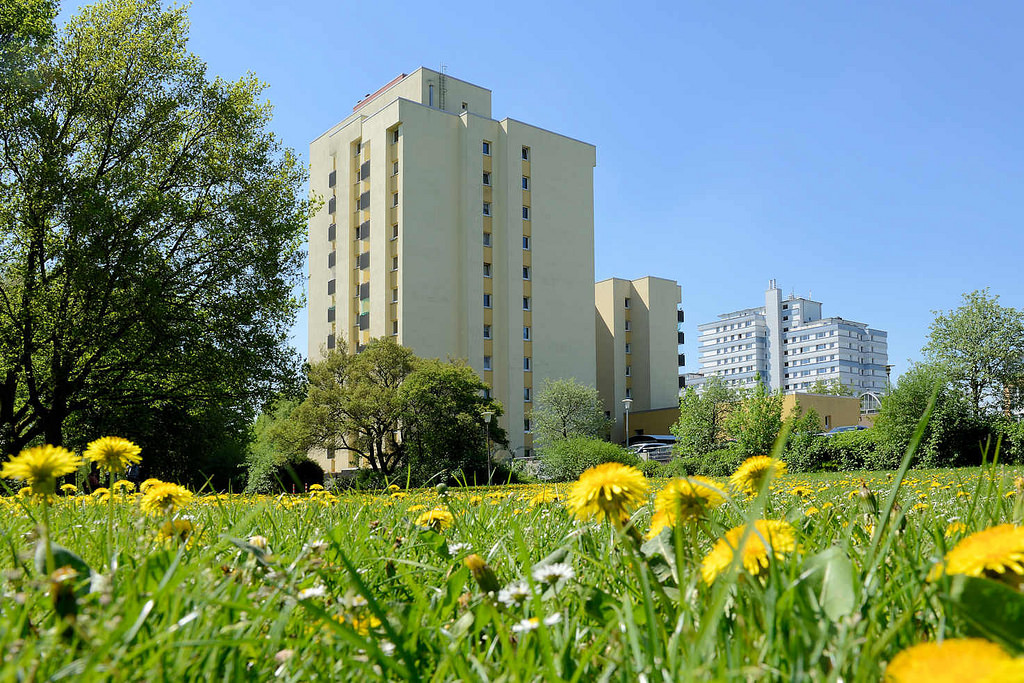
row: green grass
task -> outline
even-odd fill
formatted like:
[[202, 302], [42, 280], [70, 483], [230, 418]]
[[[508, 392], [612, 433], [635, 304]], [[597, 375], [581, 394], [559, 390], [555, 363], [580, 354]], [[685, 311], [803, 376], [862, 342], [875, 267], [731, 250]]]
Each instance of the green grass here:
[[[1017, 653], [1021, 628], [1003, 613], [1020, 595], [987, 578], [980, 587], [945, 578], [928, 582], [928, 573], [951, 545], [968, 533], [1019, 518], [1012, 480], [1018, 470], [993, 468], [910, 472], [895, 497], [900, 506], [883, 530], [880, 516], [864, 516], [854, 493], [865, 478], [883, 509], [898, 473], [842, 473], [782, 477], [758, 500], [733, 500], [713, 511], [703, 526], [667, 531], [641, 548], [608, 525], [575, 522], [560, 503], [529, 507], [529, 500], [546, 486], [513, 486], [451, 491], [442, 499], [435, 490], [409, 492], [406, 498], [363, 494], [298, 497], [201, 497], [183, 513], [199, 530], [188, 545], [156, 539], [161, 520], [142, 515], [132, 495], [115, 501], [113, 548], [106, 541], [107, 504], [84, 497], [63, 498], [50, 509], [53, 540], [78, 554], [101, 578], [90, 583], [80, 576], [78, 597], [66, 587], [55, 605], [45, 573], [35, 569], [33, 555], [40, 508], [31, 501], [3, 498], [4, 597], [0, 620], [0, 679], [232, 680], [265, 679], [546, 680], [878, 680], [892, 655], [915, 643], [979, 632]], [[705, 585], [698, 565], [719, 534], [762, 512], [766, 518], [789, 520], [796, 528], [800, 548], [757, 578], [736, 572]], [[462, 560], [471, 552], [484, 557], [502, 585], [525, 580], [532, 592], [521, 605], [505, 605], [482, 593]], [[547, 587], [538, 586], [530, 570], [546, 558], [571, 564], [576, 577]], [[456, 521], [442, 534], [415, 526], [419, 506], [449, 508]], [[986, 600], [987, 619], [965, 618], [964, 595]], [[641, 533], [648, 528], [650, 505], [633, 516]], [[267, 537], [268, 554], [246, 542], [254, 534]], [[967, 531], [945, 538], [946, 527], [959, 520]], [[798, 484], [815, 489], [807, 499], [789, 492]], [[522, 622], [537, 617], [536, 629]]]

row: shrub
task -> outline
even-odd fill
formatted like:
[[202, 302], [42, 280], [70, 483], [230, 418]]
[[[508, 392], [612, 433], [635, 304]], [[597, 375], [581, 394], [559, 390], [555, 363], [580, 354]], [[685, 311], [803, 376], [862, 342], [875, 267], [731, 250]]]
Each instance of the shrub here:
[[584, 437], [575, 437], [558, 441], [542, 450], [540, 457], [542, 478], [558, 481], [571, 481], [576, 479], [586, 470], [597, 465], [609, 462], [617, 462], [638, 467], [641, 463], [640, 459], [634, 454], [617, 445], [602, 440]]
[[877, 447], [875, 431], [869, 430], [844, 432], [831, 436], [799, 435], [792, 437], [783, 456], [790, 471], [803, 472], [858, 470], [877, 467]]
[[690, 454], [673, 459], [666, 468], [666, 476], [681, 477], [679, 476], [700, 475], [721, 478], [730, 476], [744, 459], [744, 456], [737, 445], [717, 450], [702, 455]]
[[996, 434], [1001, 438], [999, 457], [1000, 463], [1018, 465], [1024, 463], [1024, 421], [1013, 421], [1003, 418], [996, 422], [995, 427]]

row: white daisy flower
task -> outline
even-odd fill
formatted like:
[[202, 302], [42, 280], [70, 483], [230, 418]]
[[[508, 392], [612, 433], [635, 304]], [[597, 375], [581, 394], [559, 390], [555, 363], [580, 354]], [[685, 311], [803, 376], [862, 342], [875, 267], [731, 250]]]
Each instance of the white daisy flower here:
[[549, 627], [560, 623], [562, 617], [561, 613], [554, 613], [544, 619], [544, 624]]
[[299, 600], [303, 600], [315, 598], [323, 598], [326, 594], [326, 588], [322, 585], [318, 585], [300, 590], [297, 596]]
[[518, 633], [526, 633], [537, 629], [539, 625], [539, 620], [536, 618], [527, 618], [529, 619], [524, 619], [512, 626], [512, 631]]
[[509, 607], [521, 605], [526, 599], [530, 597], [530, 590], [528, 584], [522, 581], [511, 583], [501, 590], [498, 595], [498, 600]]
[[571, 565], [567, 563], [550, 563], [552, 564], [543, 565], [534, 569], [533, 574], [534, 580], [540, 583], [552, 585], [564, 580], [569, 580], [575, 577], [575, 573]]

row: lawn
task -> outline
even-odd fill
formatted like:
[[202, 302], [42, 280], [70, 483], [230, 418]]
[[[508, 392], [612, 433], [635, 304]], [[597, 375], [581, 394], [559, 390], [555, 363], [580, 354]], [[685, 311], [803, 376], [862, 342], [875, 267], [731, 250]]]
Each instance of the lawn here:
[[[56, 566], [78, 562], [76, 571], [47, 576], [45, 552], [35, 552], [38, 523], [45, 518], [38, 498], [9, 496], [2, 500], [4, 597], [0, 621], [1, 679], [233, 680], [390, 679], [419, 680], [879, 680], [894, 655], [917, 643], [979, 634], [1013, 654], [1022, 654], [1022, 598], [1013, 581], [945, 575], [937, 567], [950, 548], [972, 533], [1021, 518], [1017, 469], [998, 467], [983, 469], [908, 471], [889, 515], [887, 501], [898, 472], [778, 476], [756, 497], [736, 493], [695, 521], [670, 527], [649, 538], [653, 500], [667, 480], [654, 480], [628, 526], [575, 519], [564, 504], [570, 485], [524, 485], [339, 494], [319, 490], [296, 496], [197, 495], [179, 510], [149, 515], [140, 508], [140, 495], [123, 490], [112, 497], [61, 494], [47, 509]], [[730, 562], [708, 583], [704, 559], [727, 530], [759, 518], [789, 522], [794, 532], [792, 548], [771, 538], [774, 554], [749, 572]], [[755, 534], [747, 533], [744, 548], [765, 548]]]

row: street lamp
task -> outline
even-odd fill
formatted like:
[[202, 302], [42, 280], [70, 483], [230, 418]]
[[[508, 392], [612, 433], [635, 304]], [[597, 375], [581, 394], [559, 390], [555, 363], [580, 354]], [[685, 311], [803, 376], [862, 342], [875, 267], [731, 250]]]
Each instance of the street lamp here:
[[632, 399], [627, 397], [622, 400], [622, 402], [625, 408], [625, 445], [627, 449], [629, 446], [629, 410], [632, 403]]
[[492, 474], [491, 465], [491, 456], [489, 436], [489, 426], [495, 411], [483, 411], [482, 416], [485, 422], [486, 430], [486, 446], [487, 450], [486, 452], [487, 462], [488, 484], [489, 486], [491, 483]]

